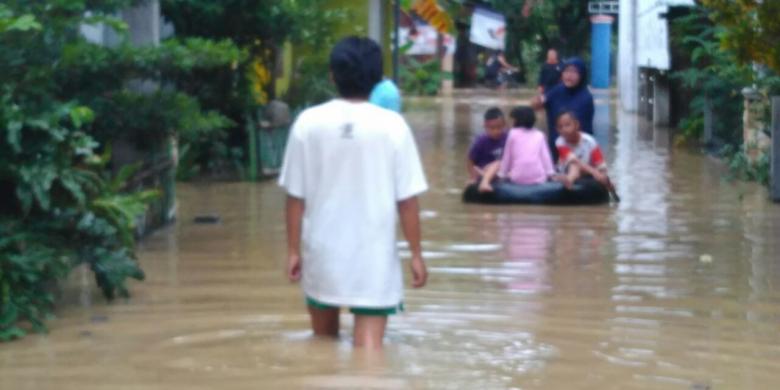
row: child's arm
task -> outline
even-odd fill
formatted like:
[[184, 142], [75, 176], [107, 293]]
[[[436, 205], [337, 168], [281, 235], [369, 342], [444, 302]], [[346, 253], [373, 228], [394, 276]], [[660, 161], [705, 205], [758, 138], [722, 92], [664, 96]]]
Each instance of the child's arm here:
[[588, 164], [583, 163], [578, 161], [575, 165], [577, 165], [581, 171], [586, 174], [590, 175], [596, 180], [602, 184], [606, 186], [608, 182], [608, 177], [606, 173], [606, 168], [602, 167], [600, 168], [596, 168]]
[[540, 93], [540, 94], [531, 99], [531, 105], [534, 110], [540, 110], [544, 108], [546, 101], [545, 95], [544, 93]]
[[302, 265], [302, 261], [300, 252], [301, 232], [302, 221], [305, 208], [305, 203], [303, 199], [298, 198], [288, 195], [286, 205], [286, 217], [287, 233], [288, 255], [287, 274], [290, 282], [296, 282], [301, 279]]
[[422, 257], [421, 242], [421, 233], [419, 215], [419, 206], [417, 197], [415, 196], [410, 198], [397, 202], [398, 211], [400, 219], [402, 230], [407, 240], [412, 256], [410, 266], [413, 277], [412, 285], [416, 288], [422, 287], [426, 284], [427, 278], [427, 269]]
[[606, 165], [603, 154], [599, 146], [591, 150], [588, 163], [583, 162], [579, 162], [583, 171], [591, 176], [600, 183], [605, 186], [608, 186], [609, 179], [606, 173]]
[[568, 165], [567, 169], [567, 173], [565, 177], [564, 185], [569, 189], [572, 188], [576, 180], [582, 176], [581, 164], [578, 163], [576, 159]]
[[469, 179], [469, 183], [474, 183], [477, 181], [478, 177], [482, 175], [483, 173], [480, 169], [476, 167], [476, 166], [471, 158], [472, 157], [467, 157], [466, 168], [467, 166], [467, 172]]
[[485, 167], [482, 178], [479, 184], [479, 188], [478, 188], [480, 192], [492, 192], [493, 190], [491, 183], [498, 173], [500, 166], [500, 161], [495, 161]]
[[486, 166], [482, 174], [482, 178], [478, 188], [480, 192], [492, 192], [493, 190], [491, 183], [497, 176], [503, 178], [507, 176], [513, 155], [512, 151], [514, 147], [513, 145], [515, 142], [512, 135], [510, 135], [505, 145], [501, 159]]

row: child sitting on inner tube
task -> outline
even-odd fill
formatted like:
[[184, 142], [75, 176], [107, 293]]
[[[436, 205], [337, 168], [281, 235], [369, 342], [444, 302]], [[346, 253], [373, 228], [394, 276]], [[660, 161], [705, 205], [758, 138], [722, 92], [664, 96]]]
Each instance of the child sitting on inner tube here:
[[513, 183], [523, 185], [532, 185], [544, 183], [554, 178], [555, 171], [545, 133], [533, 127], [536, 119], [533, 108], [526, 106], [520, 106], [513, 109], [510, 115], [514, 121], [514, 125], [509, 134], [504, 150], [500, 165], [492, 167], [486, 171], [479, 185], [479, 192], [492, 192], [493, 188], [491, 184], [496, 175], [502, 179], [508, 180]]
[[506, 124], [503, 111], [496, 107], [492, 107], [485, 112], [484, 117], [484, 126], [485, 132], [477, 137], [470, 148], [467, 160], [467, 167], [470, 184], [478, 183], [480, 177], [484, 176], [486, 172], [497, 169], [507, 139]]
[[610, 189], [610, 180], [607, 174], [607, 168], [602, 151], [594, 138], [581, 130], [580, 122], [573, 111], [563, 111], [557, 115], [555, 122], [559, 136], [555, 143], [559, 157], [558, 166], [562, 175], [559, 179], [567, 189], [571, 189], [577, 179], [589, 176]]

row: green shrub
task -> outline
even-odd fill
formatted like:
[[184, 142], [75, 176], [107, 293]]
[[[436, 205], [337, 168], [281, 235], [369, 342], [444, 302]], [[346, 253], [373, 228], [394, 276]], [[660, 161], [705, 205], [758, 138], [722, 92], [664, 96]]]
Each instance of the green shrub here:
[[424, 62], [419, 61], [412, 57], [407, 57], [405, 65], [401, 67], [400, 75], [401, 81], [401, 89], [407, 94], [422, 96], [432, 96], [438, 93], [441, 83], [442, 78], [441, 65], [440, 61], [435, 60]]
[[691, 114], [687, 118], [683, 118], [680, 125], [683, 129], [683, 136], [693, 139], [700, 139], [703, 128], [703, 114], [708, 98], [714, 108], [713, 133], [721, 142], [730, 145], [739, 145], [742, 141], [742, 119], [743, 99], [741, 89], [753, 81], [754, 75], [750, 67], [738, 63], [733, 53], [723, 50], [720, 46], [718, 37], [722, 32], [722, 27], [714, 25], [708, 18], [709, 11], [700, 7], [692, 8], [691, 14], [674, 20], [672, 39], [675, 45], [683, 48], [685, 53], [689, 53], [691, 66], [672, 74], [672, 78], [681, 82], [683, 86], [693, 90], [695, 94], [689, 105]]
[[729, 178], [757, 182], [765, 186], [769, 186], [771, 175], [771, 151], [760, 154], [755, 161], [751, 161], [746, 152], [744, 147], [734, 147], [729, 145], [724, 147], [721, 151], [721, 155], [727, 162], [730, 173]]
[[[248, 154], [244, 149], [248, 143], [246, 132], [247, 118], [252, 118], [265, 102], [256, 100], [254, 86], [261, 90], [261, 94], [271, 99], [284, 97], [293, 107], [318, 103], [330, 97], [332, 90], [328, 82], [327, 53], [335, 36], [335, 30], [347, 17], [349, 10], [335, 8], [320, 0], [288, 0], [266, 1], [226, 0], [161, 0], [162, 12], [174, 26], [177, 36], [181, 38], [204, 38], [230, 41], [240, 48], [242, 55], [234, 61], [176, 79], [177, 88], [197, 98], [204, 108], [216, 111], [231, 120], [232, 124], [222, 129], [221, 137], [202, 137], [182, 141], [180, 145], [184, 151], [185, 163], [180, 165], [179, 179], [190, 178], [205, 171], [219, 171], [231, 167], [238, 171], [240, 177], [248, 177], [243, 172]], [[295, 47], [295, 52], [308, 53], [294, 66], [290, 89], [285, 97], [277, 95], [274, 82], [283, 45], [289, 42]], [[270, 82], [256, 87], [251, 76], [253, 64], [259, 64], [270, 73]]]
[[123, 41], [111, 48], [88, 43], [79, 33], [81, 25], [99, 22], [111, 26], [121, 34], [127, 27], [112, 16], [121, 8], [133, 4], [133, 0], [109, 0], [101, 1], [65, 0], [50, 2], [11, 0], [0, 4], [0, 159], [0, 341], [21, 337], [29, 330], [42, 331], [52, 312], [55, 288], [73, 268], [85, 264], [94, 274], [97, 284], [108, 300], [128, 295], [127, 279], [143, 279], [144, 275], [134, 257], [134, 236], [136, 223], [145, 212], [150, 201], [158, 196], [155, 190], [139, 191], [126, 186], [138, 166], [113, 166], [110, 157], [110, 144], [118, 138], [131, 141], [151, 155], [169, 138], [200, 139], [219, 133], [231, 123], [217, 111], [202, 111], [200, 102], [176, 89], [180, 81], [206, 69], [223, 66], [237, 60], [241, 53], [230, 41], [216, 42], [200, 39], [167, 42], [160, 47], [136, 48]]

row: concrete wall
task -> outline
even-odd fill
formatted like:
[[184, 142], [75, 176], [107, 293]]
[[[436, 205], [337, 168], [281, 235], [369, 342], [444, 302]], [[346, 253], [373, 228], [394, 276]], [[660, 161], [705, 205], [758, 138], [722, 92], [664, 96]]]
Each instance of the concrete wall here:
[[160, 43], [161, 23], [161, 17], [159, 1], [155, 0], [149, 0], [139, 4], [132, 8], [121, 11], [122, 19], [128, 24], [130, 32], [130, 41], [134, 46], [157, 45]]
[[[621, 105], [623, 109], [630, 111], [636, 111], [639, 107], [637, 96], [639, 73], [639, 66], [662, 71], [669, 71], [671, 63], [668, 24], [665, 16], [671, 6], [695, 6], [694, 0], [620, 0], [619, 28], [618, 79]], [[663, 114], [668, 117], [668, 112]]]

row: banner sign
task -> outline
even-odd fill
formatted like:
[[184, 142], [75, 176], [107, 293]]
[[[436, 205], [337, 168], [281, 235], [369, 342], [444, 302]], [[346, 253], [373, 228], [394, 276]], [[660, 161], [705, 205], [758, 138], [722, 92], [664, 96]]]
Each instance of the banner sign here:
[[477, 7], [474, 12], [471, 20], [470, 41], [475, 44], [496, 50], [504, 50], [505, 46], [506, 28], [506, 21], [504, 15], [492, 11], [485, 8]]
[[[437, 54], [438, 32], [435, 28], [429, 25], [420, 23], [415, 25], [415, 33], [411, 35], [411, 29], [407, 27], [401, 27], [399, 30], [399, 41], [403, 47], [411, 42], [411, 47], [403, 53], [406, 55], [433, 55]], [[446, 54], [454, 54], [456, 41], [454, 37], [449, 34], [442, 34], [442, 42], [446, 50]]]
[[436, 0], [415, 0], [410, 9], [415, 12], [418, 16], [429, 24], [439, 32], [442, 33], [447, 33], [451, 28], [452, 22], [446, 11], [439, 6]]

